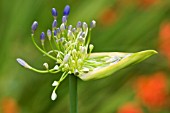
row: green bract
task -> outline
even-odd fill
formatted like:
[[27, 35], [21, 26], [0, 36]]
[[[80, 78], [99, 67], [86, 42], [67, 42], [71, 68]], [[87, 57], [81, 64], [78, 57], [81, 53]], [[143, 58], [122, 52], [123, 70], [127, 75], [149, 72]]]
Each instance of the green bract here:
[[89, 73], [83, 73], [78, 76], [80, 78], [85, 81], [90, 80], [100, 79], [108, 76], [121, 69], [133, 64], [135, 64], [144, 60], [152, 55], [157, 53], [156, 51], [152, 50], [145, 50], [147, 51], [143, 51], [135, 53], [129, 53], [111, 52], [106, 52], [96, 53], [92, 53], [89, 58], [89, 61], [96, 61], [96, 63], [102, 63], [104, 64], [93, 68], [93, 70], [88, 72]]

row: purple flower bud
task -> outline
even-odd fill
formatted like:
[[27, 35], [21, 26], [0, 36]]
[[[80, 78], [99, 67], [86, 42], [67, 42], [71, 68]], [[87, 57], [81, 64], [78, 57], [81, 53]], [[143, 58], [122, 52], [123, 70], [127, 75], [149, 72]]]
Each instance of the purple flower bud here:
[[57, 30], [54, 30], [54, 36], [58, 35], [57, 34]]
[[70, 12], [70, 6], [68, 5], [66, 5], [64, 9], [63, 15], [66, 16], [68, 16]]
[[58, 13], [56, 9], [54, 8], [52, 8], [52, 14], [55, 18], [58, 14]]
[[57, 25], [57, 20], [54, 20], [52, 24], [52, 26], [54, 29]]
[[31, 27], [33, 32], [37, 29], [38, 25], [37, 21], [34, 21], [32, 25], [32, 27]]
[[76, 27], [79, 28], [83, 27], [82, 26], [81, 20], [80, 22], [79, 20]]
[[45, 40], [45, 33], [43, 31], [40, 36], [40, 40]]
[[76, 32], [76, 28], [73, 28], [72, 31], [74, 34]]
[[31, 67], [23, 60], [19, 58], [16, 59], [19, 64], [24, 67], [30, 69]]
[[72, 29], [72, 25], [69, 25], [68, 28], [68, 30], [71, 30]]
[[96, 26], [96, 22], [97, 21], [93, 20], [90, 25], [90, 28], [94, 28]]
[[50, 37], [51, 37], [51, 33], [52, 34], [50, 29], [48, 29], [47, 32], [47, 36]]
[[62, 18], [62, 23], [66, 23], [67, 22], [67, 18], [68, 17], [64, 16]]

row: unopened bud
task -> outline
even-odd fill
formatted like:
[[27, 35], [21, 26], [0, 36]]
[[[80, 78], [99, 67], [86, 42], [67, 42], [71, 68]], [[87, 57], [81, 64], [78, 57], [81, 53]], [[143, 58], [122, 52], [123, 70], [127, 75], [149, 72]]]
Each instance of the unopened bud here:
[[92, 51], [94, 47], [91, 43], [89, 46], [90, 51]]
[[43, 65], [48, 71], [49, 68], [48, 63], [44, 63]]
[[65, 24], [67, 23], [67, 18], [68, 17], [64, 16], [62, 18], [62, 23], [66, 23]]
[[53, 69], [56, 70], [60, 69], [59, 68], [58, 64], [57, 66], [56, 64]]
[[30, 66], [23, 60], [19, 58], [16, 59], [19, 64], [24, 67], [30, 69], [32, 67]]
[[64, 9], [63, 14], [64, 16], [68, 16], [70, 12], [70, 6], [68, 5], [66, 5]]
[[57, 93], [56, 95], [55, 91], [53, 91], [51, 97], [51, 99], [54, 101], [57, 97]]
[[59, 82], [58, 81], [54, 81], [52, 85], [53, 86], [58, 86], [59, 84]]
[[37, 29], [38, 25], [37, 21], [34, 21], [31, 28], [32, 28], [32, 29], [33, 34], [36, 29]]
[[79, 20], [76, 27], [79, 28], [83, 27], [82, 26], [81, 20], [80, 22]]
[[57, 10], [54, 8], [52, 8], [52, 12], [51, 10], [53, 16], [56, 18], [58, 14]]
[[82, 26], [84, 31], [86, 31], [88, 27], [87, 23], [85, 22], [84, 21]]
[[65, 24], [63, 22], [60, 27], [60, 30], [63, 32], [66, 28], [65, 29]]
[[93, 20], [90, 25], [90, 28], [94, 28], [96, 26], [96, 22], [97, 21]]
[[47, 30], [47, 35], [50, 40], [51, 38], [51, 34], [52, 34], [50, 29]]
[[74, 74], [75, 76], [79, 75], [79, 71], [76, 69], [75, 68]]
[[52, 28], [55, 28], [57, 25], [57, 20], [54, 20], [52, 24]]
[[70, 57], [70, 54], [67, 54], [64, 56], [63, 63], [67, 63]]

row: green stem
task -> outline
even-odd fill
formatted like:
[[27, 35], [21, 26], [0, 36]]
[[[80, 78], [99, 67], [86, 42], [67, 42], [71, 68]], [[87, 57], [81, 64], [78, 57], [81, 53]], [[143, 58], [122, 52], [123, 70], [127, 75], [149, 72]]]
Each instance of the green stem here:
[[77, 91], [77, 77], [72, 74], [73, 75], [69, 75], [69, 88], [70, 102], [70, 113], [78, 113], [78, 106]]
[[48, 54], [37, 45], [34, 39], [34, 35], [32, 33], [31, 38], [32, 36], [32, 40], [37, 49], [43, 53], [50, 58], [56, 61], [58, 60], [54, 57]]

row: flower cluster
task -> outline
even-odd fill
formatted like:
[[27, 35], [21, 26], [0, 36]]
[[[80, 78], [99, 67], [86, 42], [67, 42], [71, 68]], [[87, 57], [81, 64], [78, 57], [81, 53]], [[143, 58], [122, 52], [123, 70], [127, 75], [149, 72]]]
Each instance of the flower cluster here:
[[[63, 72], [63, 73], [60, 79], [52, 84], [52, 86], [56, 86], [55, 87], [51, 96], [52, 100], [55, 100], [57, 96], [55, 92], [61, 82], [66, 78], [68, 74], [73, 74], [76, 76], [80, 75], [82, 73], [87, 73], [91, 70], [92, 70], [97, 66], [104, 64], [105, 61], [97, 62], [97, 59], [89, 60], [90, 53], [91, 53], [94, 47], [91, 43], [90, 45], [90, 39], [91, 31], [96, 25], [96, 21], [93, 20], [90, 25], [90, 27], [87, 26], [89, 25], [85, 22], [78, 21], [76, 27], [73, 27], [73, 25], [67, 25], [67, 21], [69, 16], [70, 10], [70, 6], [66, 5], [63, 12], [62, 23], [61, 25], [58, 25], [57, 19], [58, 13], [56, 9], [52, 7], [52, 15], [54, 18], [54, 20], [52, 24], [52, 30], [48, 29], [46, 35], [43, 31], [40, 35], [41, 47], [36, 43], [34, 36], [36, 30], [38, 26], [38, 22], [34, 21], [31, 28], [32, 30], [32, 35], [31, 33], [32, 40], [37, 49], [41, 52], [46, 56], [50, 58], [56, 62], [56, 65], [51, 69], [49, 69], [49, 67], [48, 63], [44, 63], [43, 66], [44, 66], [46, 70], [39, 70], [32, 67], [23, 60], [19, 58], [17, 59], [18, 63], [24, 67], [37, 72], [42, 73], [54, 73]], [[48, 40], [51, 50], [48, 51], [45, 47], [46, 36]]]

